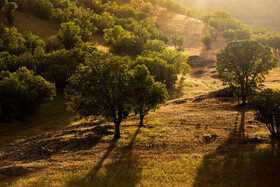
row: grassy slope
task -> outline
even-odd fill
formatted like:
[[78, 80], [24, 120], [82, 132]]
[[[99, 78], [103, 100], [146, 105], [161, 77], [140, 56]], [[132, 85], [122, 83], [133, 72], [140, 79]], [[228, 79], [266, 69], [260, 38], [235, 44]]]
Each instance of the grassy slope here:
[[[269, 184], [273, 186], [279, 184], [279, 177], [276, 176], [279, 172], [279, 149], [274, 149], [268, 137], [269, 133], [266, 128], [255, 121], [253, 117], [253, 112], [235, 106], [234, 100], [226, 98], [210, 99], [198, 102], [187, 102], [180, 104], [172, 104], [173, 100], [169, 100], [170, 104], [163, 106], [157, 111], [148, 115], [145, 121], [146, 126], [138, 130], [138, 121], [137, 117], [132, 116], [123, 123], [121, 128], [122, 138], [118, 141], [112, 140], [113, 134], [112, 124], [108, 123], [97, 125], [91, 122], [79, 124], [32, 139], [27, 140], [0, 150], [0, 155], [9, 154], [8, 158], [3, 158], [0, 163], [0, 179], [7, 185], [33, 185], [37, 186], [48, 185], [97, 186], [137, 186], [142, 185], [163, 186], [261, 186]], [[225, 45], [223, 38], [219, 38], [213, 45], [211, 50], [205, 50], [201, 44], [197, 43], [193, 45], [186, 46], [186, 51], [191, 55], [201, 55], [198, 59], [191, 62], [193, 70], [183, 81], [179, 82], [171, 98], [183, 100], [221, 88], [221, 82], [214, 78], [216, 74], [213, 66], [215, 62], [215, 52]], [[39, 133], [48, 131], [52, 124], [59, 128], [70, 125], [71, 114], [66, 114], [63, 105], [55, 101], [42, 110], [42, 114], [17, 126], [27, 125], [33, 127], [25, 130], [32, 135], [37, 133], [32, 124], [33, 122], [38, 124]], [[275, 69], [268, 79], [267, 85], [277, 87], [279, 69]], [[6, 176], [2, 175], [3, 170], [18, 166], [25, 168]], [[180, 20], [185, 18], [179, 15], [173, 14], [166, 25], [172, 25], [176, 28], [176, 17]], [[39, 151], [39, 147], [46, 151], [46, 155]], [[169, 27], [164, 32], [172, 34]], [[206, 141], [210, 136], [218, 138]], [[20, 129], [17, 134], [25, 134]], [[56, 101], [64, 102], [62, 97]], [[19, 135], [11, 133], [14, 138]], [[10, 142], [9, 138], [3, 141]]]

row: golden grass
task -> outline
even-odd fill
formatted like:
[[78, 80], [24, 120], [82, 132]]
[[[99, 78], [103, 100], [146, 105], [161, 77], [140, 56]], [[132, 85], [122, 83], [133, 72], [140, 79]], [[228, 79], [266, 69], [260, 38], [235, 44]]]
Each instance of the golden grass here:
[[[93, 147], [85, 147], [81, 144], [81, 149], [76, 151], [66, 150], [49, 158], [36, 161], [19, 161], [16, 165], [33, 168], [32, 172], [21, 177], [13, 179], [12, 186], [19, 186], [32, 185], [36, 186], [49, 185], [84, 186], [201, 186], [226, 186], [237, 185], [244, 186], [250, 182], [254, 184], [266, 182], [271, 185], [279, 180], [275, 180], [269, 183], [269, 174], [261, 172], [263, 168], [275, 173], [279, 167], [279, 154], [274, 155], [270, 143], [265, 126], [258, 123], [254, 120], [254, 113], [235, 106], [234, 101], [227, 102], [217, 99], [211, 99], [195, 103], [189, 102], [178, 105], [171, 104], [161, 107], [158, 111], [150, 113], [145, 119], [145, 127], [138, 129], [138, 116], [132, 116], [121, 125], [121, 139], [117, 141], [112, 139], [112, 135], [104, 135]], [[75, 136], [61, 136], [63, 141], [75, 141]], [[207, 134], [211, 136], [216, 134], [216, 139], [212, 139], [207, 143], [203, 136]], [[87, 128], [83, 127], [78, 130], [91, 132], [92, 127]], [[255, 143], [250, 140], [256, 137], [262, 142]], [[100, 126], [104, 127], [111, 124], [105, 123]], [[80, 136], [86, 138], [86, 134]], [[255, 166], [259, 171], [254, 170]], [[247, 172], [245, 176], [243, 170]]]

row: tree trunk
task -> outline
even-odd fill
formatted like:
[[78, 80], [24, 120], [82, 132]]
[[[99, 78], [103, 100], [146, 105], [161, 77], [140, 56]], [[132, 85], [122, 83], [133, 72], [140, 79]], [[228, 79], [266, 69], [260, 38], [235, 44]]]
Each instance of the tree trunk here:
[[246, 105], [246, 96], [244, 94], [242, 97], [242, 104], [243, 106]]
[[140, 127], [143, 127], [145, 125], [143, 123], [144, 115], [140, 114]]
[[120, 123], [119, 122], [115, 122], [115, 130], [114, 139], [119, 139], [120, 137]]

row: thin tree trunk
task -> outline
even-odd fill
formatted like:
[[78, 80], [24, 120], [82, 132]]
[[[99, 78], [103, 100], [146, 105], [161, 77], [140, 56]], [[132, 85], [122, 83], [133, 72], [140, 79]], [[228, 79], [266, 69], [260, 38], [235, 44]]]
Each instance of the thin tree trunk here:
[[242, 97], [242, 105], [246, 105], [246, 96], [244, 94]]
[[120, 137], [120, 123], [119, 122], [115, 122], [115, 130], [114, 139], [119, 139]]
[[143, 114], [140, 114], [140, 127], [143, 127], [144, 126], [143, 122], [144, 116]]

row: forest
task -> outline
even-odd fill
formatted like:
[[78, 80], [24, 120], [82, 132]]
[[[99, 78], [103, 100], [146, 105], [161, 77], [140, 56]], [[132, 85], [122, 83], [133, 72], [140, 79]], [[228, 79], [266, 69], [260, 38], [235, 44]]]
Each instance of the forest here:
[[[275, 16], [280, 9], [277, 1], [261, 2], [255, 6], [251, 5], [246, 13], [247, 4], [234, 0], [224, 3], [217, 0], [201, 1], [149, 0], [0, 0], [0, 186], [179, 186], [277, 186], [280, 182], [278, 177], [280, 162], [280, 81], [279, 77], [280, 41], [279, 25]], [[264, 13], [249, 17], [264, 4]], [[238, 5], [242, 7], [238, 12], [234, 7]], [[263, 22], [259, 19], [270, 19]], [[274, 9], [268, 10], [274, 4]], [[234, 5], [228, 8], [230, 3]]]

